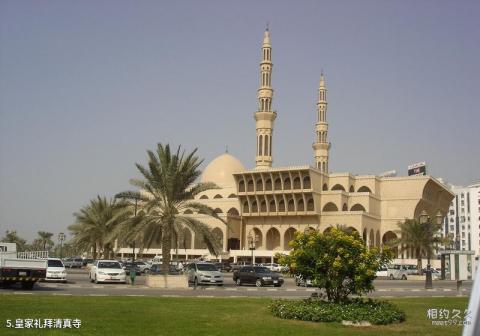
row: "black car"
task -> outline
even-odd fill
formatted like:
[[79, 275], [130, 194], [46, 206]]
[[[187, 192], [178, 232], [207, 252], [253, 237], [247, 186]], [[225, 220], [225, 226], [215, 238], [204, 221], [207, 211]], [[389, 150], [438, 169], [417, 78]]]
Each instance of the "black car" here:
[[280, 287], [284, 282], [283, 275], [271, 271], [267, 268], [262, 266], [245, 266], [239, 270], [234, 272], [233, 277], [234, 282], [239, 286], [246, 283], [255, 284], [258, 288], [266, 285], [272, 285], [276, 287]]
[[[150, 269], [150, 270], [149, 274], [153, 275], [157, 275], [164, 274], [162, 270], [162, 264], [153, 264]], [[168, 274], [171, 275], [181, 275], [182, 273], [177, 269], [175, 265], [169, 265], [169, 270]]]
[[232, 269], [231, 265], [227, 262], [218, 262], [214, 264], [217, 269], [221, 272], [230, 272]]

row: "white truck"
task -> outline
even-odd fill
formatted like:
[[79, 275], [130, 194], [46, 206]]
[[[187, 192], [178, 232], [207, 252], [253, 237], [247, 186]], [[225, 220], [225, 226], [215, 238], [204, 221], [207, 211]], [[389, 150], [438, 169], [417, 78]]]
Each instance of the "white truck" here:
[[4, 287], [8, 287], [15, 283], [20, 283], [23, 289], [32, 289], [35, 283], [40, 280], [45, 279], [46, 275], [47, 265], [48, 251], [16, 252], [16, 243], [4, 243], [0, 242], [0, 284]]

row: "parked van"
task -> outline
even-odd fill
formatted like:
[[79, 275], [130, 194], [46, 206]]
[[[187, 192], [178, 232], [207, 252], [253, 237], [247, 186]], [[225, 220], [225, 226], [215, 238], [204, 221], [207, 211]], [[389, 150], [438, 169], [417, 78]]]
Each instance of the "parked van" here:
[[418, 274], [417, 265], [409, 264], [393, 264], [388, 267], [387, 272], [387, 277], [392, 280], [396, 279], [407, 280], [409, 275]]

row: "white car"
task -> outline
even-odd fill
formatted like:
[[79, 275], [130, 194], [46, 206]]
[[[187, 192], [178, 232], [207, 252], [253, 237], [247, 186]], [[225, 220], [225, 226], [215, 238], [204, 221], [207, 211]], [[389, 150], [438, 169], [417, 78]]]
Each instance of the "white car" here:
[[418, 274], [417, 267], [416, 265], [410, 264], [393, 264], [395, 265], [390, 265], [387, 270], [387, 277], [392, 280], [396, 279], [407, 280], [408, 275]]
[[126, 283], [126, 274], [121, 265], [118, 261], [114, 260], [96, 260], [90, 270], [89, 277], [91, 282], [99, 283], [100, 282], [113, 282]]
[[265, 263], [262, 265], [270, 270], [270, 271], [275, 272], [281, 272], [283, 267], [280, 265], [276, 263]]
[[47, 262], [46, 281], [58, 281], [67, 282], [67, 276], [65, 267], [61, 259], [55, 258], [48, 258]]
[[388, 268], [386, 266], [382, 266], [378, 269], [377, 269], [376, 273], [376, 277], [380, 277], [387, 278], [388, 276]]

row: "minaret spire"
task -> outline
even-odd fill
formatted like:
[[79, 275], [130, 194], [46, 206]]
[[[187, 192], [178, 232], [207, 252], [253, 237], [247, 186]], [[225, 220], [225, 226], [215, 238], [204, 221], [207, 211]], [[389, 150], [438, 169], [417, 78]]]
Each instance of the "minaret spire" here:
[[272, 110], [273, 89], [271, 87], [271, 78], [273, 65], [271, 61], [271, 54], [270, 33], [267, 25], [264, 35], [262, 47], [262, 59], [260, 63], [260, 86], [258, 90], [258, 109], [255, 113], [256, 129], [256, 135], [257, 139], [256, 144], [256, 169], [266, 169], [272, 166], [272, 141], [274, 121], [276, 118], [276, 112]]
[[328, 169], [329, 151], [331, 144], [327, 140], [328, 128], [328, 124], [326, 119], [327, 105], [327, 91], [325, 81], [325, 77], [322, 70], [320, 78], [320, 82], [318, 91], [317, 112], [317, 122], [315, 125], [316, 138], [316, 142], [312, 146], [314, 150], [316, 168], [322, 172], [328, 175]]

